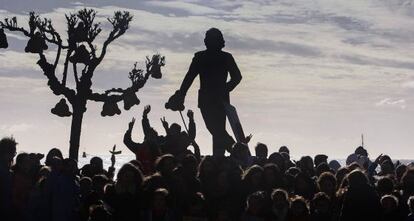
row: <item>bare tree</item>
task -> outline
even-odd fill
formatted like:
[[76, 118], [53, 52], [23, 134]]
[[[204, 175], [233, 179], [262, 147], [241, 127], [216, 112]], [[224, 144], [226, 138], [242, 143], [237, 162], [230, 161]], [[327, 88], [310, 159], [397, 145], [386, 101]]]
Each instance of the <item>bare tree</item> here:
[[[155, 78], [161, 78], [161, 68], [165, 63], [165, 58], [157, 53], [150, 58], [146, 56], [146, 65], [145, 70], [137, 68], [136, 62], [133, 68], [128, 74], [132, 84], [127, 88], [114, 88], [107, 90], [103, 93], [93, 92], [91, 88], [92, 84], [92, 79], [97, 66], [101, 64], [107, 52], [108, 46], [126, 32], [132, 19], [132, 15], [127, 11], [116, 11], [112, 18], [107, 18], [108, 22], [112, 25], [112, 29], [99, 50], [94, 41], [101, 32], [100, 23], [95, 22], [96, 10], [85, 8], [74, 14], [71, 13], [66, 15], [67, 31], [67, 41], [63, 41], [60, 34], [56, 31], [52, 23], [51, 19], [43, 18], [33, 12], [30, 13], [28, 22], [29, 30], [22, 27], [18, 26], [16, 17], [10, 18], [5, 18], [4, 21], [0, 21], [0, 48], [8, 48], [7, 39], [3, 29], [15, 32], [20, 32], [29, 38], [25, 52], [38, 54], [40, 58], [37, 63], [40, 67], [48, 80], [48, 85], [54, 94], [58, 96], [62, 95], [64, 96], [50, 112], [62, 117], [72, 116], [69, 155], [70, 158], [77, 160], [80, 142], [81, 129], [83, 116], [86, 111], [86, 105], [89, 100], [99, 102], [103, 102], [102, 116], [111, 116], [121, 113], [117, 103], [123, 101], [125, 110], [129, 110], [134, 105], [139, 104], [139, 100], [135, 93], [144, 86], [150, 75]], [[48, 49], [48, 43], [57, 48], [55, 60], [51, 64], [48, 60], [43, 52]], [[62, 78], [60, 81], [56, 74], [58, 64], [61, 55], [66, 49], [62, 72]], [[71, 65], [75, 83], [75, 88], [68, 87], [66, 83], [69, 65]], [[72, 107], [72, 113], [66, 103], [66, 99]]]

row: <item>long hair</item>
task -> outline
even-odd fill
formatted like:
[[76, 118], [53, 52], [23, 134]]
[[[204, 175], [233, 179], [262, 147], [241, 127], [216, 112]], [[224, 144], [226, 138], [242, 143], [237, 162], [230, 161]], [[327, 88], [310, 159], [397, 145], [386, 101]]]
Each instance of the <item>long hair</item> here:
[[204, 42], [208, 50], [220, 50], [225, 47], [225, 43], [224, 38], [221, 31], [219, 29], [215, 28], [211, 28], [206, 32]]

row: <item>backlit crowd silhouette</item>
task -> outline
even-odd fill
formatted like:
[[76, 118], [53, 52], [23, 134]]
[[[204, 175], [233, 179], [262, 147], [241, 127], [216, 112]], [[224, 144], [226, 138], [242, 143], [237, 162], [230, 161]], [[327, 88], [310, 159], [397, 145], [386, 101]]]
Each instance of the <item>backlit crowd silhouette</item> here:
[[147, 117], [151, 108], [146, 106], [142, 117], [143, 137], [142, 142], [136, 142], [130, 139], [135, 120], [130, 123], [124, 137], [124, 143], [137, 157], [118, 168], [116, 176], [114, 167], [104, 169], [102, 158], [96, 157], [91, 158], [90, 163], [80, 167], [75, 160], [63, 157], [61, 151], [55, 148], [50, 150], [43, 161], [44, 154], [18, 152], [17, 143], [11, 136], [0, 140], [0, 220], [60, 221], [153, 220], [167, 221], [176, 220], [226, 220], [325, 221], [387, 220], [392, 221], [414, 220], [414, 166], [392, 161], [389, 155], [381, 155], [371, 161], [365, 148], [359, 147], [346, 158], [346, 165], [341, 166], [336, 160], [328, 160], [328, 156], [321, 154], [314, 156], [304, 156], [295, 161], [290, 158], [289, 149], [285, 146], [280, 147], [279, 151], [269, 154], [266, 144], [258, 143], [254, 148], [254, 154], [250, 153], [247, 144], [235, 143], [230, 151], [230, 156], [201, 156], [199, 148], [193, 141], [195, 137], [195, 125], [192, 111], [188, 112], [190, 123], [188, 132], [183, 132], [178, 124], [169, 124], [164, 118], [162, 120], [166, 133], [161, 135], [151, 126]]

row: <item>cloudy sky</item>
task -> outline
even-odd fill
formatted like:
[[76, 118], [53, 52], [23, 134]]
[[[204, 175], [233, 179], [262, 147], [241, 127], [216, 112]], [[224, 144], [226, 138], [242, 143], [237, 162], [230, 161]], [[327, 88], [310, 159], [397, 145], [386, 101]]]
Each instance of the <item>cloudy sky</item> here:
[[[91, 0], [79, 2], [48, 0], [0, 0], [0, 18], [17, 16], [21, 25], [27, 25], [27, 15], [32, 9], [51, 19], [62, 34], [66, 31], [64, 14], [86, 7], [96, 8], [104, 30], [97, 41], [98, 47], [110, 29], [105, 18], [111, 16], [115, 10], [129, 10], [135, 17], [128, 32], [111, 45], [103, 64], [95, 71], [93, 89], [100, 91], [114, 87], [124, 87], [129, 85], [127, 74], [136, 60], [142, 65], [146, 55], [158, 52], [166, 56], [167, 64], [163, 70], [164, 76], [161, 80], [151, 79], [138, 94], [142, 105], [136, 106], [116, 117], [100, 117], [102, 103], [88, 103], [88, 110], [85, 115], [81, 140], [81, 149], [93, 154], [105, 154], [114, 143], [123, 150], [122, 137], [129, 121], [134, 116], [140, 119], [144, 104], [151, 104], [153, 108], [150, 117], [152, 125], [161, 131], [160, 117], [165, 116], [171, 122], [181, 122], [178, 114], [164, 109], [164, 103], [179, 86], [195, 52], [204, 49], [203, 38], [205, 31], [212, 26], [223, 30], [226, 43], [225, 49], [233, 54], [244, 78], [242, 82], [232, 95], [232, 102], [237, 108], [246, 133], [253, 133], [252, 143], [265, 142], [273, 152], [281, 145], [287, 145], [294, 156], [307, 154], [312, 155], [323, 152], [333, 157], [343, 158], [361, 143], [360, 135], [364, 133], [366, 146], [372, 156], [385, 152], [399, 158], [414, 158], [414, 40], [414, 0], [348, 0], [344, 1], [316, 0], [245, 1], [199, 0], [179, 1]], [[52, 94], [40, 69], [35, 63], [37, 59], [36, 55], [23, 53], [27, 39], [15, 33], [8, 33], [9, 49], [0, 49], [0, 136], [13, 135], [19, 143], [19, 151], [44, 152], [53, 147], [60, 147], [66, 152], [68, 148], [70, 128], [70, 118], [60, 118], [51, 114], [50, 109], [61, 99]], [[200, 112], [195, 111], [198, 128], [197, 141], [201, 144], [204, 155], [211, 153], [211, 139], [202, 121]], [[195, 110], [198, 82], [192, 86], [187, 98], [187, 107]], [[139, 122], [134, 129], [134, 138], [138, 141], [143, 140]], [[53, 49], [47, 53], [53, 55]]]

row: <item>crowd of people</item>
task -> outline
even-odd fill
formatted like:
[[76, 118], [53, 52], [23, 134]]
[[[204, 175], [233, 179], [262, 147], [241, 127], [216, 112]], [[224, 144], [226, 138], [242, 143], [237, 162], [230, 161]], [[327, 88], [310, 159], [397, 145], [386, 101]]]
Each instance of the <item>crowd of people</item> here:
[[101, 157], [92, 157], [90, 163], [80, 168], [75, 160], [63, 157], [62, 152], [55, 148], [48, 152], [43, 163], [44, 154], [17, 152], [17, 142], [11, 137], [5, 137], [0, 140], [0, 220], [57, 221], [127, 221], [131, 220], [158, 221], [201, 221], [208, 220], [221, 221], [230, 220], [253, 221], [359, 221], [407, 221], [414, 220], [414, 166], [392, 161], [389, 155], [381, 155], [371, 161], [365, 147], [358, 147], [346, 160], [346, 165], [341, 166], [338, 161], [328, 159], [327, 155], [305, 156], [296, 161], [290, 158], [290, 150], [285, 146], [280, 147], [278, 152], [268, 153], [268, 147], [262, 143], [256, 144], [252, 155], [247, 144], [235, 143], [228, 156], [201, 156], [199, 148], [195, 141], [196, 132], [192, 111], [187, 113], [190, 122], [188, 131], [182, 131], [179, 124], [170, 124], [163, 118], [162, 123], [165, 129], [165, 135], [160, 135], [150, 124], [148, 117], [151, 109], [148, 105], [144, 110], [142, 121], [144, 134], [142, 142], [133, 142], [131, 135], [135, 120], [131, 121], [124, 137], [124, 144], [136, 155], [136, 159], [132, 160], [116, 170], [112, 167], [105, 169]]

